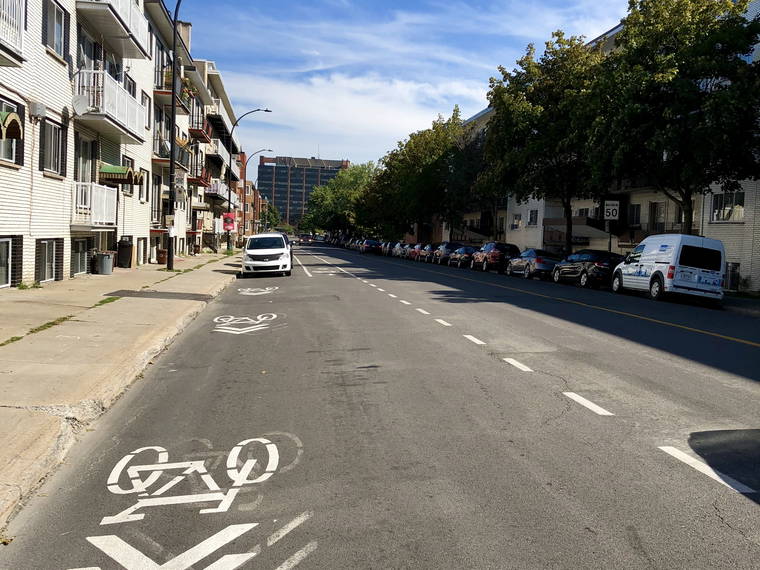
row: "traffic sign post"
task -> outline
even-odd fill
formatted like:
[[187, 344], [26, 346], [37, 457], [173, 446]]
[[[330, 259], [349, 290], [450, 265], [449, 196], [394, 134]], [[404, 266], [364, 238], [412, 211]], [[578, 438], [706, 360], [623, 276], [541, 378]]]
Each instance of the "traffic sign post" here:
[[620, 209], [620, 202], [617, 200], [605, 200], [604, 205], [604, 210], [605, 230], [608, 234], [608, 251], [611, 252], [612, 242], [611, 224], [609, 223], [613, 220], [617, 221], [619, 219]]

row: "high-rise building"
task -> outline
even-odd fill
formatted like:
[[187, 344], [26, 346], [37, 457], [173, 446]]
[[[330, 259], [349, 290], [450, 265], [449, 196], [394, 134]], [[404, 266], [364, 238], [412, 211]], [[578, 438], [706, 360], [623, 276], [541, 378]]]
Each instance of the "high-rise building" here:
[[346, 160], [325, 160], [314, 158], [272, 157], [261, 157], [258, 172], [258, 188], [262, 196], [276, 207], [283, 222], [296, 226], [307, 210], [307, 202], [314, 188], [324, 184], [336, 177], [340, 171], [349, 167], [350, 162]]

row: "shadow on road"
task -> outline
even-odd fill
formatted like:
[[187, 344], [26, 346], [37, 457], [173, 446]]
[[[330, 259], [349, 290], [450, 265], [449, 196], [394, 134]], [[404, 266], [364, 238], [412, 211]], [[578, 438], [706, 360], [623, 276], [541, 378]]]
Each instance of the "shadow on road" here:
[[[745, 429], [741, 430], [724, 430], [697, 432], [692, 433], [689, 438], [689, 445], [707, 464], [721, 475], [735, 480], [757, 491], [760, 490], [760, 429]], [[760, 491], [744, 495], [756, 503], [760, 504]]]
[[[426, 284], [420, 291], [430, 295], [437, 301], [456, 304], [503, 303], [580, 325], [756, 381], [760, 381], [760, 327], [756, 318], [731, 313], [697, 305], [691, 300], [680, 302], [654, 302], [642, 296], [631, 294], [616, 295], [610, 292], [555, 284], [549, 281], [529, 280], [496, 274], [407, 261], [396, 258], [365, 255], [338, 248], [321, 247], [295, 253], [308, 268], [325, 265], [305, 253], [342, 259], [335, 264], [366, 279], [392, 279]], [[505, 312], [504, 326], [515, 327], [521, 325], [509, 319], [514, 316]]]

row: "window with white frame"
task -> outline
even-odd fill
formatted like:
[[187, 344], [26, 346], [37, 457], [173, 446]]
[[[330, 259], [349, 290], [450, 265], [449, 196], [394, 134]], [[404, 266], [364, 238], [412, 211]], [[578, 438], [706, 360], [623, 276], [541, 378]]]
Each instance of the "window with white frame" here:
[[47, 0], [45, 8], [46, 12], [46, 45], [62, 57], [65, 55], [64, 50], [65, 43], [66, 21], [64, 10], [55, 2]]
[[[134, 172], [134, 160], [126, 156], [122, 156], [122, 166], [127, 167]], [[129, 196], [133, 195], [134, 191], [134, 186], [130, 184], [121, 184], [123, 194]]]
[[632, 226], [639, 225], [641, 224], [641, 204], [629, 204], [628, 209], [628, 224]]
[[[11, 162], [15, 162], [16, 146], [16, 140], [12, 139], [0, 139], [0, 160], [5, 160]], [[0, 99], [0, 112], [17, 112], [17, 106], [9, 102]]]
[[0, 288], [9, 287], [11, 282], [11, 239], [7, 238], [0, 238]]
[[744, 220], [745, 200], [745, 192], [733, 192], [733, 193], [714, 194], [712, 200], [712, 206], [711, 221], [718, 222], [736, 222]]
[[151, 179], [150, 175], [147, 170], [141, 168], [140, 171], [143, 184], [137, 188], [139, 188], [139, 199], [142, 201], [148, 201], [150, 196], [150, 187]]
[[531, 226], [536, 226], [538, 222], [538, 211], [539, 210], [535, 209], [529, 211], [529, 216], [528, 225]]
[[43, 170], [58, 174], [62, 174], [64, 161], [63, 150], [63, 130], [61, 126], [46, 119], [43, 128]]

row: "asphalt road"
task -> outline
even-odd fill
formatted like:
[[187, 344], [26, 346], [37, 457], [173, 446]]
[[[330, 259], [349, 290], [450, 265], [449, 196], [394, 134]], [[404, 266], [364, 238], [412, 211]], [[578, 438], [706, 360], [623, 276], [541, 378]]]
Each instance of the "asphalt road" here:
[[293, 276], [239, 279], [209, 307], [80, 443], [8, 530], [15, 540], [0, 552], [0, 567], [9, 569], [290, 568], [759, 568], [760, 553], [760, 375], [760, 330], [758, 320], [682, 303], [654, 303], [644, 298], [368, 256], [338, 249], [315, 247], [298, 250]]

